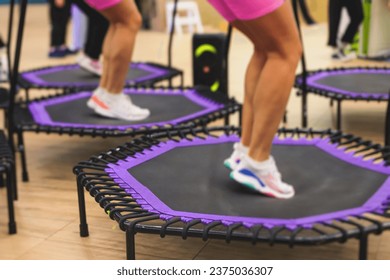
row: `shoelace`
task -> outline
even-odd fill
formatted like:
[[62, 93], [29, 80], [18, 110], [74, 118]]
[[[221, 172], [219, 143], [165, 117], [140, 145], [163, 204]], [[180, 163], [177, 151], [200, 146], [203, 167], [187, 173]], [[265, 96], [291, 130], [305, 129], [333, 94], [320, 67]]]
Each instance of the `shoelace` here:
[[271, 155], [270, 161], [271, 159], [271, 164], [272, 164], [270, 172], [272, 176], [276, 178], [280, 181], [282, 180], [282, 176], [277, 167], [275, 161], [273, 157]]
[[277, 170], [273, 170], [271, 174], [280, 181], [282, 180], [282, 177], [280, 172], [276, 169]]

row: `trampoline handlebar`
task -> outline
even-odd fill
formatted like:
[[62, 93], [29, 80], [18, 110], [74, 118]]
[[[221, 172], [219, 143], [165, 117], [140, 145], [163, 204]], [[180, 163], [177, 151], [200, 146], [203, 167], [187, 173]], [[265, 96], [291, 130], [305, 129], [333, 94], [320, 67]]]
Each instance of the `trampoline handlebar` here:
[[384, 142], [384, 144], [386, 147], [390, 146], [390, 111], [390, 91], [389, 89], [389, 94], [387, 104], [386, 114], [385, 121]]
[[169, 36], [168, 51], [168, 67], [171, 68], [172, 66], [172, 52], [173, 38], [175, 31], [175, 26], [177, 10], [178, 0], [175, 0], [172, 14], [172, 20], [170, 28]]

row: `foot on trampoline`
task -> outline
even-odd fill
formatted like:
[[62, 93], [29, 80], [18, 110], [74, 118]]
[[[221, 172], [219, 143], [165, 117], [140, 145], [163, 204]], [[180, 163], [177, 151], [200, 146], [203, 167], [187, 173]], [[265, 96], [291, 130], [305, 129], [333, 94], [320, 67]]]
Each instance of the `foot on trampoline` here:
[[233, 145], [233, 152], [230, 156], [230, 157], [225, 160], [224, 161], [224, 166], [231, 170], [235, 170], [237, 167], [240, 161], [242, 156], [248, 152], [248, 148], [244, 146], [241, 142], [238, 142]]
[[102, 75], [102, 65], [100, 61], [92, 59], [84, 54], [78, 55], [77, 62], [81, 68], [95, 75], [100, 76]]
[[96, 114], [106, 117], [111, 118], [120, 119], [130, 121], [139, 121], [145, 119], [150, 115], [150, 110], [141, 108], [133, 104], [129, 96], [125, 95], [124, 93], [118, 94], [112, 94], [105, 92], [101, 90], [96, 90], [88, 101], [87, 106], [95, 111]]
[[240, 162], [235, 170], [230, 173], [230, 177], [234, 180], [241, 184], [262, 194], [267, 196], [282, 199], [288, 199], [294, 196], [295, 192], [293, 187], [289, 185], [282, 181], [281, 175], [277, 168], [273, 157], [271, 157], [267, 160], [263, 162], [256, 164], [258, 166], [252, 166], [254, 165], [248, 161], [253, 161], [247, 157], [249, 156], [243, 156]]

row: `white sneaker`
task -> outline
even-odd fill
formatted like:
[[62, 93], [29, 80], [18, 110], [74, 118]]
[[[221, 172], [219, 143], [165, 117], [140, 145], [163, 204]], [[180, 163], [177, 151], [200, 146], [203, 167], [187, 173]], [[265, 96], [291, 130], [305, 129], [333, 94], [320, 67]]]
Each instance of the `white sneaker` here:
[[87, 106], [92, 109], [98, 114], [105, 117], [125, 120], [130, 121], [139, 121], [145, 119], [150, 115], [150, 111], [148, 109], [144, 109], [137, 106], [132, 103], [131, 98], [123, 93], [119, 94], [112, 94], [102, 91], [104, 92], [95, 91], [87, 102]]
[[244, 146], [243, 146], [241, 142], [238, 142], [233, 145], [233, 151], [229, 158], [225, 159], [224, 164], [224, 166], [231, 170], [232, 170], [236, 169], [240, 161], [242, 156], [248, 152], [248, 148]]
[[105, 90], [100, 87], [97, 87], [93, 92], [91, 96], [87, 102], [87, 106], [92, 109], [95, 110], [97, 106], [97, 102], [93, 101], [101, 99], [101, 95], [102, 95], [104, 91]]
[[103, 68], [102, 63], [98, 60], [96, 60], [92, 59], [84, 54], [80, 54], [77, 59], [77, 62], [80, 67], [81, 68], [95, 75], [100, 76], [102, 75]]
[[288, 199], [294, 196], [295, 192], [293, 187], [289, 185], [282, 181], [281, 175], [276, 166], [274, 159], [271, 157], [266, 161], [259, 164], [262, 167], [258, 168], [254, 168], [252, 163], [251, 165], [248, 160], [248, 156], [244, 155], [239, 164], [235, 170], [230, 173], [230, 177], [234, 180], [247, 187], [267, 196], [277, 198], [284, 199]]

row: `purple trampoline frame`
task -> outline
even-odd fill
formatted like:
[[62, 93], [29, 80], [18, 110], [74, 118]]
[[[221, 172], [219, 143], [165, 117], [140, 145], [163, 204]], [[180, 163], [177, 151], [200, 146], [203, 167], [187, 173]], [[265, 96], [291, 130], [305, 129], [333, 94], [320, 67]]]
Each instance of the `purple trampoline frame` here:
[[136, 129], [146, 127], [162, 126], [168, 124], [174, 125], [194, 119], [205, 115], [220, 109], [224, 107], [224, 105], [206, 98], [198, 94], [195, 89], [186, 89], [182, 90], [174, 89], [149, 89], [135, 88], [131, 89], [125, 89], [125, 94], [172, 95], [170, 96], [178, 95], [183, 96], [192, 102], [204, 108], [201, 111], [166, 122], [159, 122], [111, 126], [107, 125], [91, 124], [81, 124], [58, 122], [52, 120], [45, 107], [82, 98], [87, 98], [93, 93], [89, 92], [82, 92], [74, 94], [64, 95], [44, 100], [32, 101], [29, 105], [29, 109], [33, 118], [36, 123], [41, 125], [65, 127], [78, 128], [90, 128], [114, 130]]
[[317, 83], [317, 81], [325, 77], [334, 76], [342, 74], [363, 74], [367, 73], [371, 74], [375, 73], [376, 74], [388, 74], [390, 79], [390, 69], [378, 69], [372, 68], [374, 69], [342, 69], [324, 72], [320, 72], [309, 75], [307, 79], [307, 85], [311, 87], [315, 87], [319, 89], [325, 90], [330, 92], [334, 92], [336, 94], [340, 94], [349, 96], [353, 98], [361, 98], [365, 99], [367, 98], [384, 99], [388, 99], [388, 95], [386, 94], [374, 92], [368, 92], [358, 93], [350, 91], [344, 90], [330, 86], [324, 85]]
[[[348, 216], [357, 216], [369, 212], [375, 212], [381, 214], [384, 212], [382, 203], [389, 199], [390, 189], [390, 177], [385, 182], [365, 204], [360, 207], [314, 216], [295, 219], [278, 219], [243, 217], [214, 215], [199, 213], [192, 213], [172, 210], [155, 196], [150, 190], [135, 179], [127, 170], [144, 162], [152, 159], [177, 147], [183, 147], [195, 145], [208, 145], [232, 142], [236, 142], [240, 139], [235, 135], [226, 136], [225, 135], [218, 138], [212, 137], [208, 137], [205, 139], [196, 138], [190, 141], [184, 139], [178, 142], [172, 140], [162, 143], [150, 150], [144, 150], [142, 154], [138, 154], [131, 158], [125, 160], [121, 160], [114, 164], [109, 164], [105, 171], [117, 184], [135, 199], [138, 204], [145, 210], [151, 213], [159, 214], [162, 220], [168, 220], [174, 217], [181, 217], [182, 221], [187, 223], [195, 219], [199, 219], [205, 224], [209, 224], [216, 221], [219, 221], [226, 226], [228, 226], [238, 222], [242, 222], [244, 226], [249, 228], [259, 224], [266, 228], [270, 229], [281, 226], [293, 230], [298, 227], [307, 228], [312, 228], [313, 224], [322, 222], [330, 224], [334, 219], [346, 220]], [[287, 138], [283, 139], [275, 137], [274, 144], [279, 145], [290, 145], [313, 146], [341, 160], [353, 165], [390, 176], [390, 167], [387, 167], [382, 164], [374, 163], [373, 160], [365, 160], [361, 157], [355, 156], [353, 152], [349, 152], [344, 149], [338, 148], [336, 143], [332, 144], [329, 138], [315, 138], [311, 139], [303, 138], [297, 139]]]
[[[372, 74], [388, 74], [390, 79], [390, 69], [386, 69], [384, 68], [380, 69], [376, 68], [354, 68], [346, 69], [340, 68], [342, 69], [330, 69], [325, 71], [319, 71], [308, 73], [307, 81], [307, 85], [310, 90], [316, 89], [317, 91], [320, 90], [328, 91], [330, 93], [342, 95], [355, 99], [388, 99], [388, 95], [386, 94], [374, 92], [357, 93], [318, 83], [318, 81], [325, 77], [336, 76], [342, 74], [363, 74], [367, 73]], [[297, 77], [297, 85], [302, 85], [302, 77]]]

